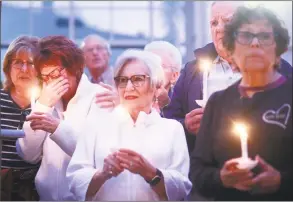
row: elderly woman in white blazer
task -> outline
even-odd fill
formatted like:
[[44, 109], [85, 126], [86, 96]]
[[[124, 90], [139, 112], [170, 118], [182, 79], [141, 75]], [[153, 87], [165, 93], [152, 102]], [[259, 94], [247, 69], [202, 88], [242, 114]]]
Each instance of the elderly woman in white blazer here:
[[70, 192], [66, 179], [66, 170], [71, 157], [75, 149], [77, 140], [79, 135], [85, 134], [78, 132], [82, 125], [93, 109], [97, 110], [103, 112], [103, 110], [96, 105], [95, 100], [96, 94], [104, 92], [108, 90], [97, 84], [92, 84], [82, 72], [84, 64], [84, 59], [82, 51], [70, 40], [62, 36], [49, 36], [40, 40], [39, 45], [40, 49], [35, 60], [35, 66], [40, 73], [43, 82], [43, 86], [41, 94], [35, 105], [32, 108], [32, 113], [27, 116], [27, 120], [24, 124], [25, 137], [18, 139], [17, 144], [18, 154], [25, 160], [32, 163], [36, 163], [41, 161], [41, 165], [36, 176], [35, 182], [37, 190], [41, 200], [50, 201], [76, 200], [75, 196]]
[[118, 106], [110, 113], [100, 116], [96, 114], [96, 118], [91, 117], [92, 123], [88, 122], [83, 131], [86, 135], [78, 141], [76, 149], [69, 164], [67, 171], [67, 176], [71, 192], [80, 200], [115, 201], [115, 200], [128, 201], [181, 200], [189, 193], [192, 185], [188, 178], [189, 164], [189, 156], [183, 128], [178, 121], [166, 119], [161, 117], [156, 110], [151, 107], [155, 98], [155, 92], [163, 83], [164, 75], [160, 59], [152, 53], [139, 50], [127, 50], [117, 60], [115, 71], [115, 81], [121, 105]]

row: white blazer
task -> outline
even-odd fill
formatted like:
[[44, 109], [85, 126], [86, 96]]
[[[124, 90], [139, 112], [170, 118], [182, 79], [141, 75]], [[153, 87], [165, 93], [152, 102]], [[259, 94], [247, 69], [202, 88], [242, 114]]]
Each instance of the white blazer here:
[[54, 200], [75, 200], [74, 194], [70, 193], [68, 185], [65, 178], [66, 170], [71, 157], [75, 149], [78, 136], [83, 134], [79, 132], [89, 114], [91, 108], [95, 108], [95, 112], [104, 111], [97, 107], [94, 100], [96, 93], [108, 90], [97, 84], [92, 84], [84, 74], [83, 74], [75, 95], [68, 104], [66, 112], [64, 111], [61, 101], [57, 103], [54, 107], [50, 108], [37, 102], [34, 111], [38, 111], [50, 113], [62, 120], [55, 132], [51, 134], [41, 130], [33, 131], [30, 127], [30, 122], [25, 122], [23, 128], [25, 132], [25, 137], [17, 140], [16, 146], [17, 146], [18, 153], [24, 160], [35, 164], [41, 160], [41, 165], [36, 176], [35, 181], [36, 187], [41, 200], [53, 201]]
[[[74, 194], [78, 200], [85, 200], [86, 193], [90, 182], [95, 173], [103, 169], [103, 162], [105, 157], [114, 151], [120, 148], [127, 148], [136, 151], [144, 157], [155, 167], [161, 170], [163, 174], [168, 200], [181, 200], [190, 192], [192, 185], [188, 178], [189, 166], [189, 157], [185, 135], [182, 125], [177, 121], [163, 118], [153, 109], [149, 115], [141, 111], [135, 125], [128, 112], [119, 106], [110, 114], [101, 117], [91, 118], [94, 122], [88, 124], [83, 131], [87, 135], [78, 141], [76, 149], [73, 155], [67, 170], [67, 174], [70, 189]], [[158, 196], [141, 176], [125, 170], [121, 174], [106, 181], [102, 186], [93, 199], [97, 201], [113, 201], [117, 200], [122, 201], [150, 201], [159, 200]]]

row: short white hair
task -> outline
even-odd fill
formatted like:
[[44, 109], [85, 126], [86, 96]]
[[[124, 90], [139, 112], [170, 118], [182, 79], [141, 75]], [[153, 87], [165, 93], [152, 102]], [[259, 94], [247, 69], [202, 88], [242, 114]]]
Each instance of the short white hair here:
[[182, 67], [182, 56], [178, 48], [177, 48], [173, 45], [170, 43], [166, 41], [154, 41], [152, 42], [151, 42], [145, 46], [144, 50], [149, 51], [161, 51], [166, 53], [169, 54], [174, 62], [174, 66], [175, 65], [172, 69], [172, 71], [176, 72], [180, 72], [180, 71]]
[[141, 61], [145, 64], [148, 69], [149, 74], [152, 87], [156, 87], [158, 88], [162, 86], [164, 82], [164, 71], [162, 65], [161, 58], [155, 54], [147, 51], [136, 49], [129, 49], [125, 51], [124, 51], [117, 59], [115, 66], [114, 77], [120, 76], [122, 70], [127, 62], [135, 60]]
[[109, 42], [104, 38], [96, 34], [91, 34], [87, 36], [83, 39], [83, 40], [80, 46], [80, 47], [83, 51], [85, 45], [87, 41], [91, 39], [95, 39], [100, 42], [102, 43], [102, 44], [107, 50], [110, 56], [111, 54], [111, 47]]

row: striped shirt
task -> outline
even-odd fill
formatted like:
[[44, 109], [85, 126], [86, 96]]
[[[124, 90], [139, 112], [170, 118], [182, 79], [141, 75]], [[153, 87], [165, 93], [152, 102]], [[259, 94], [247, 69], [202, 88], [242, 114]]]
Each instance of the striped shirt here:
[[[30, 105], [29, 107], [25, 109], [21, 109], [12, 99], [9, 93], [8, 93], [2, 89], [1, 90], [0, 102], [1, 110], [1, 129], [12, 129], [16, 130], [18, 129], [22, 129], [23, 124], [27, 115], [29, 114], [31, 110]], [[2, 146], [2, 168], [25, 169], [34, 168], [38, 167], [38, 166], [34, 164], [30, 164], [22, 160], [18, 155], [16, 149], [16, 138], [14, 139], [8, 138], [10, 139], [3, 139]]]

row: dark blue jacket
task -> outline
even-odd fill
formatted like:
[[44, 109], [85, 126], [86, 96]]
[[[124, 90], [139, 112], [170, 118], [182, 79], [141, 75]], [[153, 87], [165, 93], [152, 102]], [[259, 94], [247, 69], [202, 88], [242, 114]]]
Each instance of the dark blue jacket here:
[[[195, 100], [202, 99], [202, 75], [199, 70], [198, 63], [198, 59], [203, 58], [208, 59], [213, 61], [218, 55], [215, 48], [213, 43], [209, 43], [204, 47], [194, 51], [196, 59], [192, 61], [187, 63], [182, 71], [180, 76], [174, 88], [174, 91], [171, 100], [170, 104], [163, 109], [163, 113], [165, 118], [176, 119], [184, 126], [188, 147], [190, 153], [193, 149], [195, 144], [195, 135], [190, 133], [186, 130], [184, 122], [185, 118], [185, 115], [194, 109], [201, 107], [196, 104]], [[288, 77], [292, 77], [292, 67], [289, 63], [282, 59], [281, 62], [281, 66], [279, 70], [282, 74]]]

